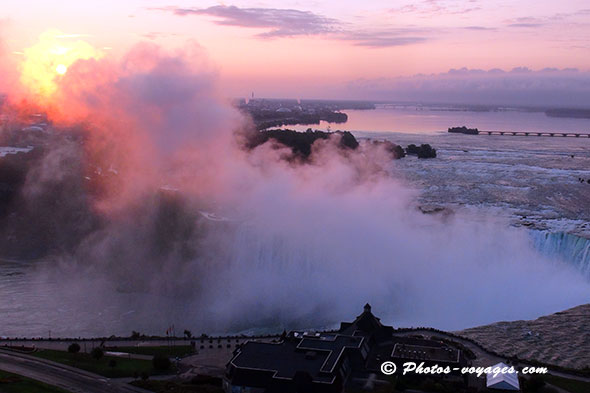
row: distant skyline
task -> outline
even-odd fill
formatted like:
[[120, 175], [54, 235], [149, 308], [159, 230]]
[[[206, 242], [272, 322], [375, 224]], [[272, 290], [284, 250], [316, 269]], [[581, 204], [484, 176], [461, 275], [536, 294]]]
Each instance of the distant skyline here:
[[556, 2], [550, 0], [492, 1], [483, 0], [353, 1], [237, 1], [231, 2], [170, 0], [82, 1], [3, 0], [0, 12], [0, 36], [5, 46], [4, 55], [14, 58], [37, 42], [39, 35], [52, 28], [64, 33], [59, 39], [65, 42], [82, 39], [111, 56], [120, 56], [136, 43], [142, 41], [154, 42], [165, 47], [182, 47], [189, 39], [199, 44], [218, 73], [223, 94], [233, 97], [247, 97], [253, 92], [260, 97], [371, 99], [426, 99], [491, 103], [497, 100], [536, 104], [567, 101], [569, 105], [590, 98], [590, 4], [585, 0], [568, 0]]

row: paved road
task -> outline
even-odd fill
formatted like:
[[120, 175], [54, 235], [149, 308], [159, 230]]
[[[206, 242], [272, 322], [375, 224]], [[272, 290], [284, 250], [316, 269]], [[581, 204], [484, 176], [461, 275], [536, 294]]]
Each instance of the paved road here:
[[91, 373], [42, 359], [26, 355], [0, 349], [0, 369], [56, 386], [68, 391], [75, 393], [142, 393], [147, 391], [125, 384]]

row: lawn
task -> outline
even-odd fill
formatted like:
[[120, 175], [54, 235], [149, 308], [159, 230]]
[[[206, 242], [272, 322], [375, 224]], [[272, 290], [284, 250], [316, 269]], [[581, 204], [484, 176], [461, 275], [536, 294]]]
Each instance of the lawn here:
[[10, 373], [0, 370], [0, 391], [4, 393], [67, 393], [67, 391], [61, 389], [41, 382], [37, 381], [15, 374]]
[[112, 351], [129, 353], [153, 356], [158, 354], [163, 355], [169, 357], [183, 357], [190, 354], [194, 352], [192, 347], [188, 345], [180, 345], [176, 346], [172, 345], [173, 346], [133, 346], [111, 347], [107, 347], [107, 351]]
[[556, 376], [547, 374], [542, 377], [546, 382], [553, 385], [568, 391], [572, 393], [586, 393], [590, 392], [590, 383]]
[[[96, 360], [86, 353], [77, 353], [75, 354], [63, 351], [49, 350], [41, 350], [31, 355], [81, 369], [110, 378], [135, 377], [145, 373], [149, 375], [154, 375], [166, 373], [161, 371], [154, 370], [150, 360], [140, 360], [108, 356], [104, 356], [100, 359]], [[110, 360], [116, 360], [116, 366], [112, 368], [109, 364]], [[174, 371], [170, 370], [168, 373]]]
[[217, 383], [212, 383], [205, 381], [195, 383], [185, 382], [166, 381], [148, 380], [147, 381], [139, 380], [131, 383], [132, 385], [158, 393], [223, 393], [222, 387]]

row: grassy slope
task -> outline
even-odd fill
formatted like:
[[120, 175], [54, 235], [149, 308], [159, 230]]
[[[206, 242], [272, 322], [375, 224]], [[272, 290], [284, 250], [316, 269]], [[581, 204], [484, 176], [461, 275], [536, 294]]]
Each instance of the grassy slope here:
[[188, 383], [181, 383], [170, 381], [159, 381], [153, 380], [143, 381], [139, 380], [131, 383], [132, 385], [158, 393], [223, 393], [223, 389], [221, 387], [208, 384], [201, 384], [197, 385]]
[[[83, 353], [72, 354], [64, 351], [48, 350], [42, 350], [31, 354], [31, 355], [81, 369], [107, 377], [112, 378], [131, 377], [145, 372], [150, 375], [161, 374], [163, 372], [154, 370], [152, 366], [152, 362], [148, 360], [142, 360], [105, 356], [98, 360], [92, 358], [89, 354]], [[109, 367], [109, 361], [113, 359], [116, 360], [116, 367]]]
[[590, 392], [590, 383], [582, 381], [574, 380], [551, 375], [544, 375], [543, 378], [545, 381], [555, 386], [559, 387], [572, 393], [586, 393]]
[[0, 391], [7, 393], [67, 393], [67, 391], [61, 389], [44, 383], [0, 370]]

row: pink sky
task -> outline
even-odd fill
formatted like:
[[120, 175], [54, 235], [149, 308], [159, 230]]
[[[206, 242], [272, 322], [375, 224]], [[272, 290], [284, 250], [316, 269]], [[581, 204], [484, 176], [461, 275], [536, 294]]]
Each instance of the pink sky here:
[[257, 96], [292, 97], [347, 97], [364, 96], [344, 88], [358, 80], [388, 80], [420, 74], [437, 74], [460, 68], [491, 70], [497, 68], [508, 71], [516, 67], [527, 67], [534, 70], [549, 68], [576, 68], [583, 72], [590, 71], [590, 4], [585, 0], [499, 0], [337, 1], [237, 1], [233, 2], [162, 0], [47, 1], [43, 0], [3, 0], [0, 12], [1, 34], [10, 53], [33, 45], [41, 33], [49, 29], [58, 29], [68, 34], [81, 34], [84, 40], [99, 48], [108, 47], [112, 57], [121, 54], [140, 40], [153, 41], [167, 47], [180, 47], [189, 39], [200, 43], [219, 72], [222, 86], [226, 95], [245, 96], [254, 91]]

